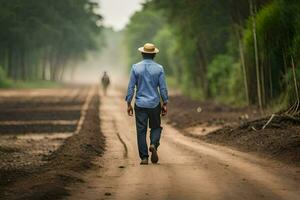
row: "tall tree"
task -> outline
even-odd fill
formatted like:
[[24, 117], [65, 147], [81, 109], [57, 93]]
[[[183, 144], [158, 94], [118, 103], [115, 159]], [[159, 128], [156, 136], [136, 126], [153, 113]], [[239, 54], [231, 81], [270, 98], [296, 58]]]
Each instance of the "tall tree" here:
[[101, 29], [100, 24], [102, 19], [100, 15], [96, 14], [95, 10], [99, 5], [88, 0], [64, 0], [58, 1], [42, 0], [38, 1], [30, 0], [12, 0], [10, 1], [0, 0], [0, 24], [1, 28], [0, 39], [0, 62], [3, 68], [7, 70], [10, 77], [14, 79], [35, 79], [46, 78], [48, 70], [50, 73], [50, 78], [57, 81], [63, 72], [65, 67], [69, 61], [83, 57], [86, 51], [96, 48], [95, 38], [99, 35]]

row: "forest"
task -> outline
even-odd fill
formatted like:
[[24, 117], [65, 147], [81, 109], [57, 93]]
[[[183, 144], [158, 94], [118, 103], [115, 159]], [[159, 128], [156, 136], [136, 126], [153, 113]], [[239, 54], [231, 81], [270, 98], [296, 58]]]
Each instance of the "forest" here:
[[[124, 43], [120, 43], [122, 54], [126, 52], [126, 64], [128, 68], [134, 63], [140, 61], [140, 55], [136, 53], [137, 48], [143, 45], [146, 41], [155, 43], [161, 50], [156, 59], [165, 67], [169, 85], [179, 89], [185, 94], [195, 99], [208, 100], [239, 106], [250, 105], [257, 105], [260, 109], [269, 108], [283, 109], [293, 105], [299, 107], [299, 87], [300, 71], [297, 66], [300, 61], [299, 51], [300, 47], [300, 2], [296, 0], [230, 0], [221, 2], [214, 0], [148, 0], [143, 3], [142, 10], [135, 12], [124, 30], [114, 33], [123, 37]], [[74, 69], [77, 62], [81, 62], [89, 51], [103, 48], [105, 41], [103, 35], [102, 16], [96, 11], [99, 7], [99, 3], [86, 0], [64, 0], [57, 2], [46, 0], [35, 1], [31, 0], [0, 0], [0, 86], [5, 87], [12, 80], [30, 81], [39, 80], [62, 81], [65, 72]], [[120, 61], [125, 59], [118, 56]]]
[[278, 109], [283, 109], [289, 106], [299, 106], [299, 87], [300, 71], [297, 66], [300, 61], [300, 0], [230, 0], [226, 1], [206, 0], [152, 0], [144, 3], [142, 10], [134, 14], [125, 30], [125, 41], [128, 49], [129, 65], [138, 61], [140, 57], [136, 52], [137, 48], [142, 45], [144, 41], [150, 41], [156, 44], [161, 51], [157, 56], [157, 61], [162, 63], [168, 76], [168, 83], [194, 98], [204, 100], [212, 100], [233, 105], [257, 105], [261, 109], [270, 107]]
[[99, 36], [102, 28], [101, 24], [102, 18], [96, 11], [98, 8], [98, 3], [85, 0], [62, 0], [58, 1], [44, 0], [0, 0], [0, 25], [1, 29], [0, 34], [0, 86], [4, 87], [9, 84], [9, 80], [23, 80], [21, 81], [42, 80], [59, 81], [62, 79], [64, 72], [67, 67], [72, 67], [73, 63], [83, 59], [87, 51], [97, 49], [102, 41]]

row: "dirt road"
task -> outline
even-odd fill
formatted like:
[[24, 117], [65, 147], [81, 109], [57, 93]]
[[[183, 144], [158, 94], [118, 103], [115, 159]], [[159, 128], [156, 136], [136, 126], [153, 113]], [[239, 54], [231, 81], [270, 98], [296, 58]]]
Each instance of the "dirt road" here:
[[101, 97], [100, 115], [101, 123], [101, 129], [106, 138], [106, 151], [103, 157], [93, 161], [99, 168], [91, 170], [83, 177], [84, 183], [76, 184], [70, 187], [71, 194], [67, 199], [73, 200], [78, 199], [120, 199], [124, 200], [147, 199], [177, 200], [202, 199], [273, 199], [300, 199], [300, 169], [260, 158], [223, 147], [208, 144], [192, 138], [185, 136], [169, 125], [164, 124], [163, 136], [159, 150], [160, 163], [156, 165], [140, 166], [136, 144], [136, 137], [134, 123], [134, 119], [127, 116], [125, 112], [124, 94], [118, 90], [114, 89], [105, 97]]

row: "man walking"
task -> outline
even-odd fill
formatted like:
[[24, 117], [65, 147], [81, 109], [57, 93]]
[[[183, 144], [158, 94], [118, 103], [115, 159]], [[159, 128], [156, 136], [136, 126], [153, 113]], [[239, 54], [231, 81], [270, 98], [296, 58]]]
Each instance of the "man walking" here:
[[110, 84], [110, 79], [106, 71], [104, 71], [104, 73], [101, 79], [101, 82], [103, 90], [104, 95], [105, 97], [107, 93], [107, 89]]
[[[128, 85], [128, 90], [126, 98], [128, 108], [127, 109], [128, 116], [133, 116], [133, 109], [131, 103], [136, 88], [136, 99], [134, 108], [135, 112], [137, 136], [139, 155], [141, 159], [141, 164], [144, 165], [148, 164], [148, 148], [146, 140], [148, 122], [150, 129], [150, 146], [149, 150], [151, 153], [151, 163], [158, 163], [158, 158], [157, 149], [160, 143], [161, 131], [162, 131], [161, 122], [161, 114], [163, 116], [167, 114], [167, 110], [168, 94], [163, 67], [152, 60], [159, 51], [153, 44], [147, 43], [138, 49], [141, 53], [144, 60], [132, 66], [129, 84]], [[161, 106], [160, 99], [162, 99], [162, 104]]]

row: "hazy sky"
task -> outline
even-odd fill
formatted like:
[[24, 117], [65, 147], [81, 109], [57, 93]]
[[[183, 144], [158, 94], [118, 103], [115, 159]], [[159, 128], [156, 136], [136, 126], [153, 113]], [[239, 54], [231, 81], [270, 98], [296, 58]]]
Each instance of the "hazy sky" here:
[[141, 8], [141, 3], [145, 1], [143, 0], [99, 0], [100, 2], [101, 9], [100, 10], [101, 13], [104, 18], [104, 25], [111, 26], [116, 30], [119, 30], [123, 28], [128, 22], [130, 17], [133, 13]]

